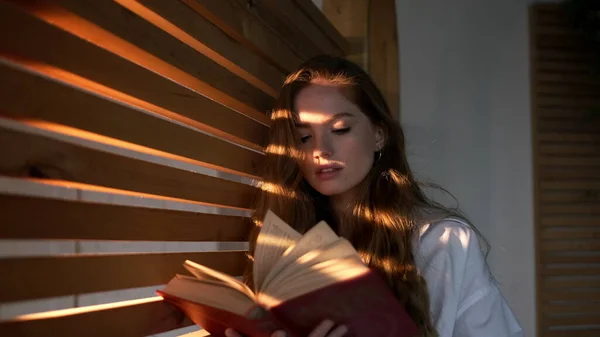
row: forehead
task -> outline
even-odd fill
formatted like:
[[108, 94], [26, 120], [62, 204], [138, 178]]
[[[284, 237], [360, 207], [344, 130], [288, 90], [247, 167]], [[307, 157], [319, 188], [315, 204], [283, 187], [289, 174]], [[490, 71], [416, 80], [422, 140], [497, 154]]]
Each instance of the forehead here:
[[360, 118], [363, 114], [357, 106], [349, 98], [348, 93], [345, 93], [343, 88], [337, 85], [317, 84], [312, 84], [301, 90], [296, 96], [294, 103], [298, 121], [302, 123], [316, 123], [327, 120], [339, 113], [348, 113]]

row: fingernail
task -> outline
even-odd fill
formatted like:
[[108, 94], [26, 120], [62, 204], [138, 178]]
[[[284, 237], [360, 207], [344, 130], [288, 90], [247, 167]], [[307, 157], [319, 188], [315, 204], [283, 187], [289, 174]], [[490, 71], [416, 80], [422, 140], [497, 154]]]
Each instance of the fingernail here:
[[270, 336], [273, 337], [286, 337], [287, 335], [285, 331], [279, 330], [275, 332]]
[[237, 337], [237, 335], [232, 329], [228, 328], [225, 331], [225, 333], [226, 337]]

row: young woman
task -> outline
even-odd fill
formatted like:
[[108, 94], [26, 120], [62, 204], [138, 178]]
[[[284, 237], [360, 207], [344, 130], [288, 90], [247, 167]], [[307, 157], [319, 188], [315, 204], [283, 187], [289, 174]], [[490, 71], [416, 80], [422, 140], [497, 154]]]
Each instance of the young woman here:
[[[339, 235], [349, 240], [361, 254], [365, 263], [384, 274], [390, 287], [422, 331], [422, 336], [463, 337], [511, 337], [522, 336], [521, 328], [493, 281], [480, 246], [478, 232], [455, 211], [441, 206], [426, 197], [410, 170], [405, 153], [405, 142], [402, 129], [392, 115], [381, 93], [367, 74], [358, 66], [344, 59], [320, 55], [308, 61], [287, 79], [271, 116], [273, 120], [263, 175], [264, 187], [257, 200], [254, 220], [262, 219], [268, 208], [301, 233], [320, 220], [326, 220]], [[346, 328], [328, 320], [316, 327], [310, 337], [338, 337], [346, 334]], [[228, 330], [228, 336], [240, 336], [234, 331]], [[250, 242], [252, 251], [256, 238], [254, 234]], [[286, 335], [280, 330], [276, 336]], [[252, 279], [248, 273], [246, 280]]]

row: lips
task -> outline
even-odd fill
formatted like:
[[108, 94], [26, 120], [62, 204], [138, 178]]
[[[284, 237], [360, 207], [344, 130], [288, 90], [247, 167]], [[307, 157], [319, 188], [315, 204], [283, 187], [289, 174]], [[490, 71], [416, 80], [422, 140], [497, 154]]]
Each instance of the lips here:
[[336, 165], [326, 165], [324, 166], [320, 166], [316, 169], [315, 173], [316, 177], [320, 180], [327, 180], [335, 178], [343, 168], [343, 167]]

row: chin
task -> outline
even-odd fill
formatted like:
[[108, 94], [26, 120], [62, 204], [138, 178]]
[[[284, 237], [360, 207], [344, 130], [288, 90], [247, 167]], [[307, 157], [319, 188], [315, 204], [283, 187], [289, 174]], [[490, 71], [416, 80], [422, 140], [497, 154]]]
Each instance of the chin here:
[[334, 182], [329, 182], [325, 183], [321, 183], [317, 185], [313, 185], [313, 188], [321, 194], [325, 196], [331, 197], [332, 196], [342, 194], [350, 190], [350, 186], [343, 186]]

